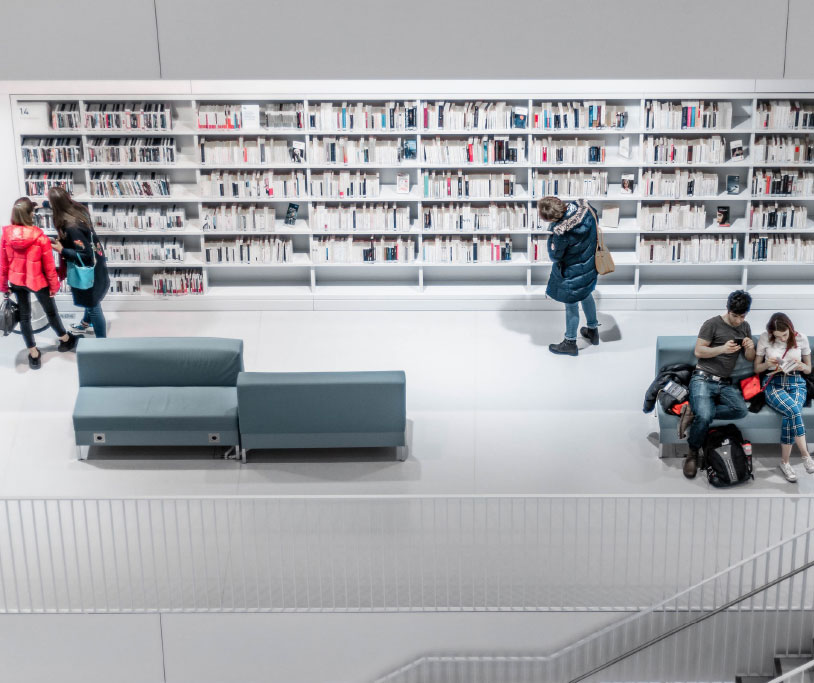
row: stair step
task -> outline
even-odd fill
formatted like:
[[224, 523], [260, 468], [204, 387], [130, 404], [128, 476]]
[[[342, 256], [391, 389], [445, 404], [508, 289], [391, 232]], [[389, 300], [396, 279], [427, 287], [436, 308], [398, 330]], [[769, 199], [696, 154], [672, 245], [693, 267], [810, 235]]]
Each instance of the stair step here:
[[736, 683], [768, 683], [774, 678], [769, 676], [736, 676]]
[[[775, 658], [775, 667], [778, 676], [789, 672], [811, 661], [811, 656], [779, 656]], [[810, 672], [806, 672], [808, 675]]]

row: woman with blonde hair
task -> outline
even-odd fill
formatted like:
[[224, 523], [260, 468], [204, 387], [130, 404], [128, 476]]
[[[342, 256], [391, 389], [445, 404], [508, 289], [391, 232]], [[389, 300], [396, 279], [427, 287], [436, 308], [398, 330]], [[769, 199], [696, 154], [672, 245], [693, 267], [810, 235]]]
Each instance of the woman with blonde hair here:
[[20, 329], [28, 352], [28, 360], [30, 369], [39, 369], [41, 365], [41, 354], [36, 345], [32, 326], [31, 297], [33, 293], [46, 315], [50, 326], [58, 336], [60, 341], [58, 349], [61, 353], [74, 350], [78, 338], [65, 330], [53, 299], [60, 286], [50, 242], [40, 228], [35, 225], [34, 216], [36, 205], [26, 196], [15, 201], [12, 209], [11, 224], [3, 227], [0, 242], [0, 291], [6, 296], [14, 292], [18, 304]]

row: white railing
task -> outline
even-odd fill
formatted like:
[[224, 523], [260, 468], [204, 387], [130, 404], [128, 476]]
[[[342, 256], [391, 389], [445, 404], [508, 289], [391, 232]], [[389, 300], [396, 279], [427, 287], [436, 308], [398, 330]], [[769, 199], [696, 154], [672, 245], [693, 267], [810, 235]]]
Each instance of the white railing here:
[[790, 683], [810, 683], [811, 677], [805, 673], [814, 669], [814, 658], [812, 660], [786, 673], [771, 680], [769, 683], [781, 683], [785, 682]]
[[426, 683], [476, 680], [481, 682], [530, 681], [537, 683], [577, 683], [583, 681], [732, 681], [736, 675], [765, 675], [773, 673], [773, 659], [776, 654], [794, 655], [811, 653], [814, 616], [814, 527], [761, 551], [651, 607], [607, 627], [549, 656], [425, 656], [380, 679], [379, 683]]
[[[756, 497], [737, 494], [717, 497], [553, 497], [292, 497], [0, 500], [0, 613], [310, 611], [642, 610], [804, 529], [814, 522], [812, 499], [801, 497]], [[708, 594], [692, 592], [683, 610], [708, 608]]]

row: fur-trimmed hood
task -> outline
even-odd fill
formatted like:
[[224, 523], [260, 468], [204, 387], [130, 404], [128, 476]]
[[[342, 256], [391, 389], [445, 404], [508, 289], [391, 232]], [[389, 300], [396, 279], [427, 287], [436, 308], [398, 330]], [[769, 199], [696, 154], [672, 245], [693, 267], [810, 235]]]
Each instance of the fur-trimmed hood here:
[[588, 204], [583, 198], [573, 202], [566, 203], [566, 211], [563, 217], [551, 226], [551, 230], [556, 234], [561, 235], [571, 230], [581, 224], [589, 210]]

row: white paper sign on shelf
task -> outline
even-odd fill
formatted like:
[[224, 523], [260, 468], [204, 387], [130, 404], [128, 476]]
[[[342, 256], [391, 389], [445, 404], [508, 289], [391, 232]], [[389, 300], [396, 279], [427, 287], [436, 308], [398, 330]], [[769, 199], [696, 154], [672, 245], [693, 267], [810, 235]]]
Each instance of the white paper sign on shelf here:
[[243, 104], [241, 107], [242, 121], [244, 129], [260, 129], [260, 108], [258, 104]]

